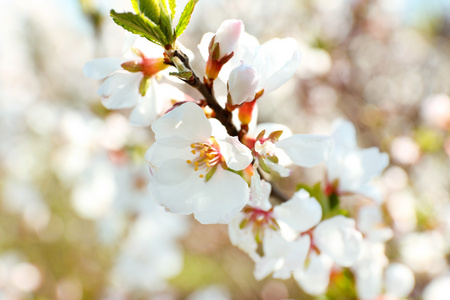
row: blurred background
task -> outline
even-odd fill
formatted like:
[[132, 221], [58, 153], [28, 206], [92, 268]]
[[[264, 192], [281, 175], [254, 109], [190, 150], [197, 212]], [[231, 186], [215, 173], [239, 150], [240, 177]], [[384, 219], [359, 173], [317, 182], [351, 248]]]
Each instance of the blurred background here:
[[[226, 225], [199, 225], [193, 218], [171, 215], [149, 202], [146, 194], [148, 172], [143, 156], [154, 139], [149, 128], [132, 127], [127, 120], [129, 111], [109, 111], [103, 108], [96, 93], [100, 83], [83, 77], [82, 68], [86, 62], [98, 57], [121, 56], [125, 32], [110, 20], [109, 10], [132, 11], [128, 0], [1, 0], [0, 27], [0, 300], [49, 299], [67, 300], [90, 299], [190, 299], [315, 299], [301, 292], [294, 280], [280, 281], [269, 278], [257, 282], [252, 275], [253, 263], [245, 254], [230, 244]], [[358, 129], [359, 145], [365, 147], [375, 146], [390, 154], [391, 164], [377, 183], [384, 191], [386, 219], [396, 235], [388, 244], [387, 253], [392, 261], [405, 263], [415, 272], [416, 286], [410, 298], [431, 300], [432, 292], [450, 290], [450, 189], [450, 0], [290, 0], [268, 1], [234, 0], [199, 0], [189, 26], [180, 41], [197, 55], [192, 64], [201, 76], [204, 65], [196, 47], [205, 32], [215, 31], [224, 19], [242, 19], [248, 32], [264, 42], [276, 37], [293, 37], [298, 41], [303, 60], [295, 77], [278, 90], [261, 100], [258, 120], [284, 123], [298, 133], [330, 133], [330, 123], [339, 116], [352, 121]], [[350, 277], [334, 279], [329, 293], [317, 299], [357, 299]], [[295, 169], [297, 178], [308, 184], [323, 179], [322, 169], [307, 170]], [[185, 5], [185, 1], [177, 1], [179, 11]], [[287, 183], [284, 188], [293, 190], [295, 185]], [[191, 89], [186, 92], [198, 97]]]

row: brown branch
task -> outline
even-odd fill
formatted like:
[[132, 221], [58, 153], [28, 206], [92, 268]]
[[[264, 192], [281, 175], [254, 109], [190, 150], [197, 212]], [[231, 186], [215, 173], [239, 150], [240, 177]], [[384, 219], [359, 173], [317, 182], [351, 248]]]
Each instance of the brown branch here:
[[212, 90], [205, 86], [202, 81], [198, 78], [190, 65], [188, 57], [183, 53], [179, 50], [174, 50], [171, 54], [176, 57], [180, 59], [183, 64], [191, 73], [191, 77], [187, 79], [180, 78], [185, 82], [191, 86], [199, 91], [205, 99], [208, 106], [215, 112], [215, 116], [226, 128], [229, 135], [234, 136], [238, 136], [238, 131], [232, 123], [232, 113], [221, 107], [212, 93]]

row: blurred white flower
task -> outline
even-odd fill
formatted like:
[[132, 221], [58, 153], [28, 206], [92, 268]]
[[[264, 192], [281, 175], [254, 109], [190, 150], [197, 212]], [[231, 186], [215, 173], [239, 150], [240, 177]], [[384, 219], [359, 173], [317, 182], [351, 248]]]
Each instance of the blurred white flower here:
[[347, 267], [352, 266], [360, 257], [362, 249], [362, 235], [355, 227], [355, 220], [339, 215], [323, 221], [313, 230], [313, 239], [314, 243], [319, 249], [327, 254], [332, 258], [334, 262], [340, 266]]
[[416, 163], [420, 157], [420, 150], [419, 146], [411, 137], [403, 136], [399, 136], [394, 139], [391, 144], [391, 148], [390, 150], [392, 158], [399, 163], [407, 165], [411, 165]]
[[415, 285], [415, 281], [414, 274], [411, 269], [404, 265], [399, 263], [391, 263], [385, 270], [385, 278], [384, 282], [385, 288], [385, 293], [387, 296], [399, 298], [406, 298], [412, 291]]
[[433, 94], [426, 98], [421, 104], [421, 115], [424, 120], [429, 124], [443, 129], [448, 129], [450, 126], [450, 96], [443, 94]]
[[381, 196], [378, 190], [369, 183], [374, 177], [379, 176], [389, 163], [389, 159], [387, 153], [380, 153], [379, 149], [374, 147], [365, 149], [358, 149], [356, 142], [356, 131], [354, 127], [350, 122], [342, 120], [336, 120], [333, 124], [334, 151], [327, 162], [327, 177], [328, 183], [332, 189], [337, 189], [338, 194], [348, 192], [361, 194], [379, 202], [381, 201]]
[[156, 79], [168, 67], [164, 62], [163, 49], [159, 46], [147, 41], [142, 38], [138, 38], [129, 50], [127, 50], [122, 58], [99, 58], [85, 64], [84, 69], [85, 76], [98, 80], [105, 79], [97, 92], [102, 98], [102, 102], [105, 107], [109, 109], [117, 109], [135, 107], [130, 114], [130, 122], [135, 125], [144, 126], [148, 126], [159, 116], [164, 112], [163, 108], [167, 107], [167, 103], [174, 99], [180, 101], [189, 99], [181, 91], [171, 85], [165, 85], [163, 89], [158, 84]]
[[428, 284], [424, 290], [423, 295], [423, 299], [426, 300], [447, 300], [449, 295], [450, 295], [450, 275], [446, 275], [444, 276], [440, 276], [435, 278]]

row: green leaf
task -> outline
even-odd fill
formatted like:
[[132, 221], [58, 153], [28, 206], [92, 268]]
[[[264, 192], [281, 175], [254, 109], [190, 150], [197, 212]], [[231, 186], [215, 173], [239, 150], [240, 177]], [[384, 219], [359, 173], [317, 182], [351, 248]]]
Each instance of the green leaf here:
[[115, 23], [134, 34], [137, 34], [149, 40], [154, 43], [158, 44], [164, 47], [167, 43], [167, 39], [159, 27], [150, 20], [148, 19], [142, 14], [137, 15], [132, 13], [117, 13], [113, 10], [111, 10], [110, 14], [113, 19]]
[[131, 3], [134, 11], [138, 14], [140, 12], [139, 9], [139, 0], [131, 0]]
[[159, 24], [161, 29], [164, 33], [167, 39], [168, 43], [168, 44], [172, 44], [175, 40], [173, 36], [172, 24], [172, 20], [167, 9], [165, 0], [161, 0], [159, 4], [160, 12], [160, 20]]
[[138, 0], [139, 4], [139, 11], [156, 24], [160, 24], [160, 9], [159, 5], [158, 0]]
[[198, 1], [199, 0], [190, 0], [186, 6], [185, 7], [180, 17], [179, 23], [177, 25], [175, 31], [176, 37], [178, 37], [183, 33], [190, 21], [191, 16], [193, 12], [195, 6]]
[[169, 75], [174, 76], [182, 80], [187, 80], [191, 78], [192, 76], [192, 72], [188, 71], [184, 72], [170, 72]]
[[171, 12], [171, 19], [173, 20], [175, 16], [176, 10], [176, 1], [174, 0], [169, 0], [169, 5]]

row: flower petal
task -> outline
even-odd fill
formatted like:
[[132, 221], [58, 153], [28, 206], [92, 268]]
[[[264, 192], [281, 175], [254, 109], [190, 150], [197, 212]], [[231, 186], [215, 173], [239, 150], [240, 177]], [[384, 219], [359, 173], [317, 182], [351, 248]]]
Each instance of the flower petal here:
[[219, 140], [217, 141], [220, 147], [220, 152], [224, 158], [228, 167], [233, 170], [238, 171], [245, 169], [252, 161], [253, 157], [251, 153], [251, 150], [240, 142], [237, 137], [228, 136], [223, 140]]
[[331, 270], [333, 265], [333, 262], [331, 258], [325, 254], [321, 254], [319, 255], [314, 252], [310, 255], [309, 265], [305, 269], [301, 269], [295, 272], [294, 273], [294, 277], [297, 282], [302, 289], [307, 293], [313, 295], [320, 295], [325, 293], [327, 289], [330, 279]]
[[152, 124], [156, 120], [159, 115], [160, 111], [158, 108], [162, 105], [158, 105], [162, 102], [159, 91], [158, 84], [154, 78], [152, 77], [150, 86], [147, 91], [146, 96], [142, 97], [138, 97], [137, 103], [135, 107], [132, 111], [129, 117], [130, 122], [132, 125], [143, 126], [148, 126]]
[[414, 273], [406, 266], [402, 264], [398, 263], [392, 263], [385, 269], [385, 286], [386, 294], [395, 298], [406, 298], [410, 294], [414, 287], [415, 282]]
[[271, 209], [272, 207], [269, 200], [270, 195], [271, 191], [271, 184], [266, 181], [261, 179], [257, 171], [252, 175], [251, 179], [250, 194], [249, 205], [260, 208], [267, 211]]
[[297, 41], [291, 38], [284, 39], [273, 39], [265, 43], [258, 48], [255, 56], [252, 62], [243, 61], [256, 67], [260, 76], [260, 81], [258, 90], [264, 88], [266, 93], [274, 90], [283, 84], [294, 75], [297, 68], [300, 62], [300, 55], [297, 49], [298, 49]]
[[276, 218], [286, 223], [295, 230], [299, 232], [304, 232], [310, 229], [319, 223], [322, 217], [322, 209], [318, 201], [314, 197], [310, 197], [309, 193], [302, 189], [295, 193], [292, 199], [274, 208], [274, 214]]
[[153, 123], [152, 128], [155, 134], [155, 138], [158, 143], [174, 147], [184, 147], [190, 145], [191, 143], [207, 141], [211, 136], [212, 128], [202, 109], [196, 104], [191, 102], [187, 102], [169, 112]]
[[253, 232], [252, 233], [251, 227], [246, 227], [241, 230], [240, 225], [244, 218], [246, 214], [240, 213], [228, 224], [228, 231], [231, 243], [246, 253], [254, 260], [258, 260], [259, 256], [256, 251], [258, 246]]
[[362, 250], [362, 234], [355, 229], [355, 220], [339, 215], [326, 220], [320, 223], [314, 230], [313, 237], [314, 235], [314, 242], [320, 250], [328, 254], [338, 265], [346, 267], [352, 266], [359, 258]]
[[389, 163], [389, 156], [385, 153], [380, 153], [376, 147], [359, 150], [355, 150], [347, 154], [346, 156], [339, 158], [332, 157], [327, 164], [327, 172], [329, 180], [332, 181], [339, 178], [339, 190], [342, 191], [358, 192], [359, 188], [367, 183], [376, 176], [380, 175], [382, 171]]
[[196, 200], [199, 204], [194, 213], [195, 218], [202, 224], [218, 224], [216, 223], [228, 224], [242, 209], [247, 204], [249, 197], [249, 189], [247, 184], [243, 178], [236, 174], [218, 167], [215, 173], [196, 195]]
[[107, 78], [99, 88], [97, 93], [102, 97], [102, 102], [105, 107], [109, 109], [115, 109], [126, 108], [131, 107], [135, 105], [139, 96], [139, 84], [142, 77], [141, 73], [132, 73], [125, 71], [117, 71]]
[[86, 63], [83, 67], [83, 72], [85, 76], [94, 79], [100, 80], [105, 78], [115, 72], [122, 69], [121, 64], [127, 60], [124, 58], [112, 58], [109, 57], [105, 58], [101, 58], [95, 59]]
[[266, 230], [264, 234], [264, 239], [263, 243], [264, 255], [261, 259], [256, 262], [254, 273], [256, 279], [259, 281], [274, 271], [273, 278], [288, 279], [293, 271], [297, 269], [302, 268], [310, 246], [310, 237], [305, 235], [294, 241], [288, 241], [276, 232], [271, 230]]
[[294, 164], [304, 167], [312, 167], [318, 164], [327, 159], [329, 155], [331, 149], [332, 141], [330, 137], [321, 135], [297, 134], [280, 141], [275, 145], [285, 151]]
[[332, 123], [333, 132], [332, 136], [334, 140], [334, 154], [340, 155], [357, 148], [356, 137], [356, 131], [354, 126], [351, 122], [341, 119], [337, 119]]
[[291, 175], [292, 174], [292, 170], [289, 169], [280, 164], [274, 163], [271, 161], [265, 158], [264, 157], [264, 162], [267, 166], [270, 169], [276, 172], [282, 177], [287, 177]]
[[205, 180], [199, 177], [197, 173], [183, 159], [171, 159], [164, 162], [152, 177], [149, 182], [148, 189], [151, 197], [154, 201], [163, 206], [170, 212], [178, 214], [191, 214], [197, 209], [199, 201], [197, 197], [198, 191], [202, 189], [205, 185]]
[[301, 60], [301, 56], [299, 51], [294, 51], [290, 60], [286, 62], [284, 66], [282, 67], [276, 72], [270, 76], [263, 87], [265, 93], [269, 93], [277, 89], [293, 77], [299, 65]]

